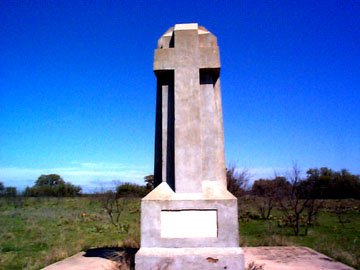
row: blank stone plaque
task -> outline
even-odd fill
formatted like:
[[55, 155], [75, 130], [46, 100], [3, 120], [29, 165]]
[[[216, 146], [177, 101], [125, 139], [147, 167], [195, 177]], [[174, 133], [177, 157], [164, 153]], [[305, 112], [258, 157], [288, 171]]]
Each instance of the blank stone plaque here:
[[200, 238], [217, 237], [217, 210], [173, 210], [175, 211], [167, 210], [161, 212], [161, 238]]

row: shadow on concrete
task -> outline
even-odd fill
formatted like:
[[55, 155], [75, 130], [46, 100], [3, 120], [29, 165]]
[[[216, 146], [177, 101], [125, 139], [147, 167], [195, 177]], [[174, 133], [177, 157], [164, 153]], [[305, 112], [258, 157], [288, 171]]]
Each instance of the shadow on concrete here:
[[119, 265], [119, 269], [124, 270], [134, 270], [135, 268], [135, 255], [139, 248], [129, 248], [109, 247], [105, 247], [103, 248], [95, 248], [89, 249], [85, 251], [84, 257], [98, 257], [110, 260], [118, 263]]

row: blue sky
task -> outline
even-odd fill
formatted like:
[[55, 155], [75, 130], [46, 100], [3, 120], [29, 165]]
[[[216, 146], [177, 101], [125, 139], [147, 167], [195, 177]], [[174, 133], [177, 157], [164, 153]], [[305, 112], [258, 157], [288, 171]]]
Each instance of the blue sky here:
[[152, 70], [153, 54], [158, 38], [170, 27], [177, 23], [199, 22], [217, 36], [220, 48], [222, 67], [221, 74], [226, 160], [250, 171], [254, 179], [273, 175], [274, 171], [282, 174], [295, 160], [302, 169], [325, 166], [335, 169], [347, 168], [353, 173], [360, 174], [360, 1], [135, 1], [24, 1], [0, 1], [0, 182], [20, 188], [32, 185], [39, 175], [45, 173], [58, 173], [67, 181], [81, 185], [88, 190], [108, 185], [114, 180], [142, 183], [143, 177], [153, 171], [156, 80]]

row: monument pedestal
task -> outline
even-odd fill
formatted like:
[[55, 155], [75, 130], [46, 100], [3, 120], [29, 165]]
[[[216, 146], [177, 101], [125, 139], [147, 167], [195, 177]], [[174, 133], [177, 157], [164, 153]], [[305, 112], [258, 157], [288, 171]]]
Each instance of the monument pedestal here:
[[183, 270], [197, 270], [201, 269], [208, 270], [217, 270], [221, 269], [232, 270], [236, 270], [243, 269], [244, 263], [244, 257], [242, 249], [234, 247], [232, 248], [141, 248], [136, 255], [136, 270], [156, 270], [160, 269]]
[[238, 247], [239, 239], [238, 234], [237, 199], [218, 181], [203, 181], [202, 185], [203, 193], [175, 193], [166, 182], [162, 183], [142, 200], [141, 233], [141, 248], [135, 257], [136, 270], [166, 269], [170, 270], [187, 269], [213, 269], [244, 270], [244, 258], [242, 249]]

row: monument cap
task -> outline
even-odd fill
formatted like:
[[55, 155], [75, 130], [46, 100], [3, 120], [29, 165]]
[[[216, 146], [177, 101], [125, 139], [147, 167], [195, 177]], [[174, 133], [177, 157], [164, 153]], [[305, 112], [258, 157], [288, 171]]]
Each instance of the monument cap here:
[[174, 29], [175, 31], [182, 30], [198, 30], [198, 23], [187, 23], [185, 24], [176, 24]]

